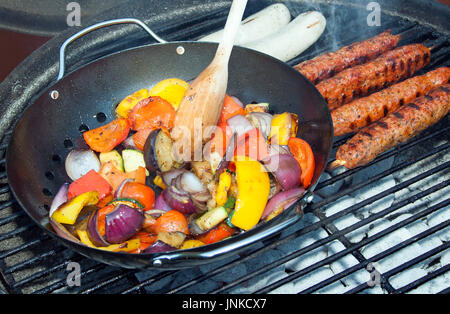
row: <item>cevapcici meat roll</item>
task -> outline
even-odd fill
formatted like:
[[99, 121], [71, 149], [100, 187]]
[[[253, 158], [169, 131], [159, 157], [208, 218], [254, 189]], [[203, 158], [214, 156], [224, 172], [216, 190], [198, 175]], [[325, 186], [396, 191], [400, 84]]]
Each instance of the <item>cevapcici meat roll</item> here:
[[376, 158], [381, 153], [413, 137], [428, 127], [434, 124], [447, 115], [450, 109], [450, 83], [439, 87], [407, 104], [400, 107], [399, 109], [367, 127], [362, 129], [346, 143], [339, 147], [336, 153], [336, 158], [335, 165], [342, 165], [349, 169], [364, 165]]
[[438, 87], [449, 82], [450, 78], [450, 67], [442, 67], [429, 72], [424, 75], [411, 78], [363, 98], [359, 98], [332, 111], [332, 117], [334, 129], [334, 135], [339, 136], [356, 131], [396, 110], [402, 105], [410, 102], [416, 98], [421, 96]]
[[360, 42], [357, 42], [333, 52], [326, 53], [309, 60], [303, 62], [295, 66], [293, 66], [314, 84], [326, 79], [347, 68], [364, 63], [375, 58], [381, 54], [396, 47], [400, 39], [400, 35], [394, 35], [390, 34], [390, 31], [386, 31], [376, 36]]
[[426, 65], [430, 59], [430, 50], [422, 44], [412, 44], [411, 45], [403, 46], [387, 52], [370, 62], [347, 69], [328, 79], [321, 82], [316, 86], [329, 105], [330, 111], [343, 104], [348, 103], [357, 97], [364, 96], [373, 92], [384, 88], [394, 83], [411, 76], [417, 71]]

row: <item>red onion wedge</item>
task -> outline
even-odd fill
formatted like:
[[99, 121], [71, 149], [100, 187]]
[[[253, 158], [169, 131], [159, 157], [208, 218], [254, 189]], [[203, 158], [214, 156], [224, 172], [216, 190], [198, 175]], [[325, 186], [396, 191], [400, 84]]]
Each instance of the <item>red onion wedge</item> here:
[[122, 146], [126, 149], [131, 149], [140, 150], [136, 145], [133, 139], [133, 136], [130, 136], [122, 142]]
[[161, 210], [165, 212], [172, 210], [172, 208], [168, 205], [163, 196], [163, 193], [162, 193], [156, 198], [155, 202], [154, 209]]
[[279, 213], [286, 209], [293, 204], [302, 196], [305, 191], [303, 188], [295, 188], [290, 190], [281, 192], [272, 197], [267, 204], [260, 219], [264, 219], [274, 212]]
[[296, 160], [292, 155], [288, 154], [276, 154], [271, 156], [269, 160], [265, 164], [266, 168], [273, 174], [275, 178], [280, 184], [284, 190], [289, 190], [295, 188], [301, 184], [301, 170], [300, 166]]
[[52, 219], [51, 217], [55, 210], [63, 204], [67, 202], [67, 199], [69, 183], [64, 183], [60, 188], [54, 198], [51, 204], [49, 212], [49, 220], [50, 224], [56, 233], [56, 234], [65, 239], [81, 244], [81, 242], [73, 235], [68, 231], [66, 227], [58, 222]]
[[63, 204], [67, 202], [68, 198], [68, 191], [69, 183], [64, 183], [60, 188], [53, 199], [50, 208], [49, 213], [49, 217], [51, 217], [56, 209], [62, 205]]
[[144, 250], [143, 253], [158, 253], [162, 252], [173, 251], [177, 249], [173, 247], [159, 240]]
[[124, 187], [128, 182], [132, 182], [135, 180], [133, 179], [126, 179], [122, 181], [122, 182], [117, 189], [114, 194], [114, 198], [120, 198]]
[[103, 247], [111, 245], [99, 234], [97, 227], [97, 222], [98, 210], [92, 212], [88, 219], [87, 226], [87, 230], [88, 236], [92, 243], [97, 247]]
[[161, 175], [161, 179], [162, 177], [164, 183], [168, 186], [170, 186], [174, 184], [173, 180], [177, 178], [180, 175], [187, 171], [187, 170], [180, 168], [176, 168], [178, 169], [173, 169], [162, 173]]
[[105, 240], [109, 243], [115, 244], [119, 244], [124, 242], [128, 240], [136, 234], [142, 227], [144, 220], [144, 215], [142, 211], [128, 206], [123, 204], [120, 204], [110, 213], [106, 215], [105, 232]]
[[85, 174], [91, 170], [98, 172], [101, 168], [101, 164], [99, 159], [96, 154], [92, 150], [88, 149], [89, 150], [72, 150], [66, 158], [65, 163], [65, 168], [66, 172], [70, 179], [74, 181], [81, 177]]
[[170, 207], [183, 213], [188, 215], [196, 212], [197, 211], [196, 207], [191, 199], [189, 194], [185, 192], [179, 190], [173, 186], [168, 186], [163, 192], [164, 199]]

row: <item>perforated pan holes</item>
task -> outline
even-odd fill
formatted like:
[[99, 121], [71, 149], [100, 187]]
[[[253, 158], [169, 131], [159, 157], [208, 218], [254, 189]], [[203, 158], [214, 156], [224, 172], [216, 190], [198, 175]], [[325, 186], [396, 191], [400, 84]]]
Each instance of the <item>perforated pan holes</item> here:
[[96, 114], [95, 117], [99, 123], [102, 123], [106, 121], [107, 117], [105, 113], [101, 112], [100, 112]]
[[65, 148], [68, 149], [74, 148], [73, 147], [73, 143], [71, 139], [67, 138], [66, 138], [63, 143]]
[[87, 125], [83, 124], [81, 124], [78, 129], [79, 131], [79, 132], [83, 133], [87, 131], [89, 131], [89, 127]]

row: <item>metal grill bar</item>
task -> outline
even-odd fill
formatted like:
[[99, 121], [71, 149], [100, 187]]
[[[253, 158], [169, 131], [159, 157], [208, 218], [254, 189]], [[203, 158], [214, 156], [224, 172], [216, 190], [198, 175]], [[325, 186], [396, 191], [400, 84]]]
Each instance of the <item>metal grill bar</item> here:
[[[256, 271], [238, 279], [231, 284], [209, 293], [218, 293], [231, 288], [267, 271], [285, 263], [293, 258], [298, 257], [336, 239], [350, 231], [357, 229], [367, 224], [416, 200], [439, 190], [446, 186], [450, 181], [446, 181], [413, 196], [403, 201], [392, 207], [372, 216], [361, 222], [346, 228], [336, 233], [329, 236], [328, 238], [322, 239], [287, 256]], [[171, 291], [168, 293], [175, 293], [206, 279], [210, 278], [215, 275], [235, 265], [231, 263], [220, 268], [210, 272], [206, 275], [196, 278], [190, 282]], [[309, 229], [314, 226], [321, 227], [363, 206], [359, 203], [324, 219], [319, 223], [312, 225]], [[395, 191], [403, 189], [410, 185], [436, 173], [447, 167], [442, 166], [431, 170], [419, 176], [404, 182], [395, 187]], [[293, 234], [276, 242], [279, 245], [289, 241], [296, 237], [311, 231], [311, 230], [301, 229]], [[386, 196], [385, 193], [381, 193], [363, 202], [365, 204], [370, 204]], [[236, 259], [235, 263], [244, 262], [248, 258], [255, 257], [250, 255], [246, 258], [242, 259]], [[259, 254], [272, 248], [273, 247], [265, 247], [257, 251]], [[346, 249], [351, 252], [351, 249]]]
[[[450, 225], [450, 221], [446, 221], [425, 231], [418, 235], [399, 244], [368, 259], [362, 263], [349, 269], [355, 271], [366, 267], [369, 263], [377, 261], [413, 243], [418, 240], [426, 237]], [[256, 292], [258, 293], [267, 293], [274, 289], [307, 273], [319, 267], [317, 263], [314, 265], [288, 275], [288, 277], [281, 280]], [[401, 222], [390, 230], [379, 232], [369, 239], [365, 239], [351, 249], [347, 249], [336, 254], [342, 257], [363, 246], [371, 242], [384, 236], [406, 224]], [[337, 260], [336, 255], [331, 258], [327, 258], [320, 262], [319, 263], [321, 267], [333, 261]], [[305, 290], [306, 293], [308, 290]]]

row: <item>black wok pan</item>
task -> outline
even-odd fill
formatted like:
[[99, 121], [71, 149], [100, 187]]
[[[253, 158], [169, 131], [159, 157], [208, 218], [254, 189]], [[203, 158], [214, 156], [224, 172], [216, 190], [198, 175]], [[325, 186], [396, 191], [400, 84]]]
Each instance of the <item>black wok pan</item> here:
[[[103, 125], [114, 118], [114, 110], [119, 101], [136, 90], [151, 87], [161, 80], [172, 77], [191, 80], [203, 70], [213, 58], [217, 45], [212, 43], [186, 42], [173, 42], [138, 47], [103, 57], [65, 76], [38, 96], [36, 100], [25, 110], [15, 127], [7, 152], [7, 173], [12, 192], [27, 214], [50, 235], [81, 254], [107, 264], [129, 268], [158, 268], [173, 269], [193, 267], [238, 253], [253, 243], [269, 236], [298, 221], [301, 217], [302, 211], [326, 165], [331, 150], [333, 134], [331, 118], [326, 102], [314, 86], [298, 72], [286, 64], [266, 55], [245, 48], [235, 47], [230, 60], [228, 94], [237, 96], [245, 103], [256, 102], [269, 102], [274, 112], [292, 112], [297, 114], [300, 120], [299, 135], [311, 144], [316, 160], [316, 168], [312, 183], [302, 199], [277, 217], [250, 230], [220, 242], [192, 249], [165, 253], [135, 254], [109, 252], [88, 247], [60, 237], [49, 227], [48, 208], [54, 195], [62, 184], [70, 181], [65, 172], [64, 161], [70, 150], [83, 144], [81, 132]], [[94, 26], [73, 36], [67, 43], [86, 33], [99, 27]], [[64, 56], [62, 52], [61, 61], [63, 66]], [[101, 26], [115, 23], [105, 22]], [[64, 74], [62, 65], [60, 75]]]

